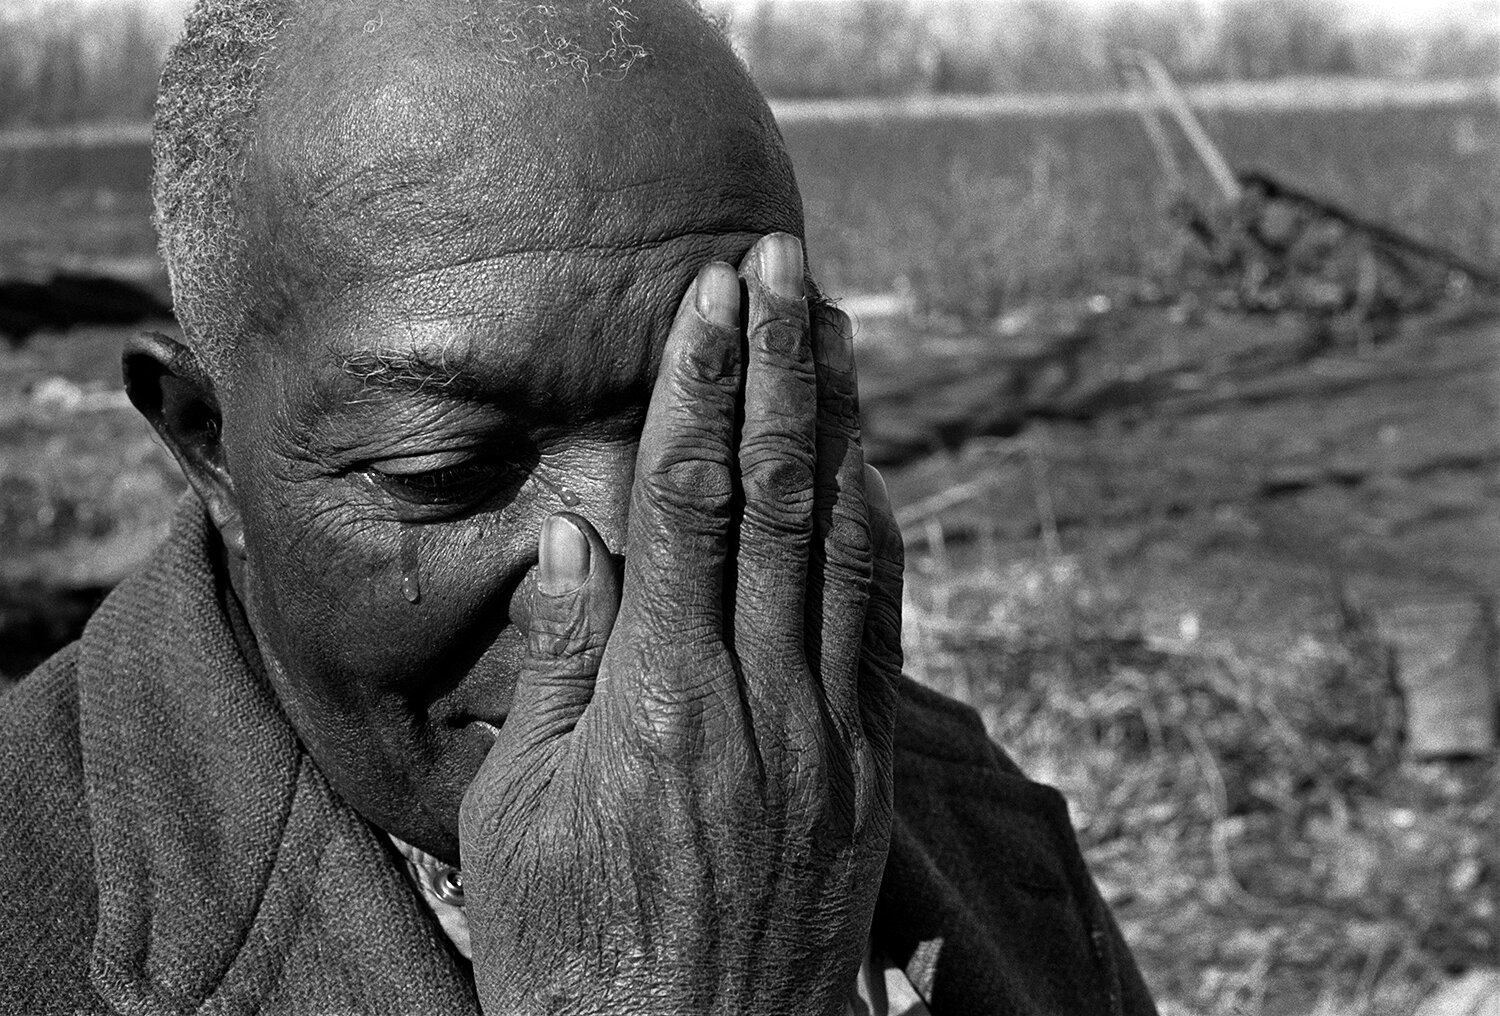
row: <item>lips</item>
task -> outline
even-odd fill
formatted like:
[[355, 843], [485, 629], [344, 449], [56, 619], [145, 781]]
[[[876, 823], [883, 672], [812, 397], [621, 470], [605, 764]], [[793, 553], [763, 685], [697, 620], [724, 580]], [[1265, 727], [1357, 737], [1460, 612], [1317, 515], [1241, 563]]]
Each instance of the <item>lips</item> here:
[[483, 657], [472, 666], [452, 691], [429, 710], [431, 721], [453, 729], [472, 729], [488, 736], [487, 745], [492, 742], [505, 722], [513, 701], [524, 645], [512, 628], [507, 628], [488, 647]]

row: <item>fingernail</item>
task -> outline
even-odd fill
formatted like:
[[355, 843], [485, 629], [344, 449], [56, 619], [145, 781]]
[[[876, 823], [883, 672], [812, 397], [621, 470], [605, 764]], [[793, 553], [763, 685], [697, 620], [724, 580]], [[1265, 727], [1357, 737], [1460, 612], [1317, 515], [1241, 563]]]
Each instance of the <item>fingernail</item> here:
[[537, 585], [539, 591], [547, 595], [557, 595], [577, 590], [587, 579], [590, 566], [590, 546], [583, 533], [565, 516], [553, 515], [545, 519], [539, 543], [539, 559]]
[[823, 344], [825, 363], [834, 370], [846, 373], [854, 369], [854, 352], [852, 323], [844, 313], [835, 309], [831, 309], [823, 315], [823, 328], [826, 333]]
[[770, 289], [782, 296], [800, 300], [804, 294], [802, 246], [796, 237], [785, 233], [776, 233], [763, 238], [757, 247], [759, 273], [762, 280]]
[[700, 315], [710, 323], [723, 327], [733, 327], [738, 324], [740, 283], [734, 268], [724, 262], [713, 262], [703, 268], [698, 275], [696, 283], [696, 307]]
[[890, 505], [888, 489], [883, 476], [878, 469], [866, 463], [864, 467], [865, 477], [866, 499], [869, 504], [885, 511], [890, 511]]

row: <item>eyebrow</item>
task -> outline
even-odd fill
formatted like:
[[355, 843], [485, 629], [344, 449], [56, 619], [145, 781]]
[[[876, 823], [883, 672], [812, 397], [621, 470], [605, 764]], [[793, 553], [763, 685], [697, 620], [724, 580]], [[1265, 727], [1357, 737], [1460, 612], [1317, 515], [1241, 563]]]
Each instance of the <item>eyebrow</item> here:
[[[399, 392], [421, 393], [435, 389], [460, 394], [470, 394], [478, 388], [477, 378], [451, 361], [445, 349], [441, 347], [431, 349], [408, 347], [404, 348], [361, 348], [341, 354], [338, 358], [339, 367], [347, 375], [368, 387]], [[809, 276], [805, 281], [809, 311], [836, 307], [836, 302], [826, 296]]]
[[339, 367], [347, 375], [369, 387], [418, 393], [437, 389], [462, 394], [472, 392], [477, 386], [476, 379], [452, 361], [443, 349], [402, 348], [396, 349], [377, 349], [367, 348], [350, 351], [339, 356]]

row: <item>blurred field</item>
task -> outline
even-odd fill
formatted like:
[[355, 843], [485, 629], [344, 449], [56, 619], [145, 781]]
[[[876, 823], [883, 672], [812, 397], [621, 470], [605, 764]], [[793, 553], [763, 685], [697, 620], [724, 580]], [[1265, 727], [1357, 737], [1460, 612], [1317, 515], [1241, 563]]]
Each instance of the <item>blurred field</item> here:
[[[1166, 212], [1171, 196], [1137, 119], [1126, 109], [1103, 109], [1081, 97], [1072, 112], [974, 117], [824, 119], [792, 109], [783, 126], [807, 208], [810, 258], [825, 288], [834, 294], [907, 290], [923, 308], [984, 319], [1027, 297], [1089, 291], [1120, 279], [1155, 278], [1172, 285], [1181, 270], [1182, 240]], [[1262, 168], [1364, 215], [1477, 258], [1500, 262], [1500, 106], [1492, 90], [1429, 105], [1383, 105], [1377, 90], [1361, 109], [1358, 86], [1307, 85], [1345, 99], [1341, 108], [1251, 110], [1209, 107], [1204, 123], [1237, 168]], [[132, 130], [98, 130], [81, 145], [0, 147], [0, 204], [11, 224], [0, 233], [0, 267], [66, 250], [112, 256], [150, 253], [154, 246], [142, 223], [150, 154]]]
[[[1383, 351], [1333, 353], [1301, 368], [1267, 354], [1296, 339], [1287, 326], [1214, 317], [1185, 326], [1148, 311], [1096, 324], [1105, 334], [1084, 356], [1101, 356], [1154, 338], [1156, 361], [1194, 365], [1144, 404], [1122, 399], [1076, 423], [1046, 418], [1062, 392], [1090, 390], [1086, 378], [1020, 393], [1018, 414], [943, 450], [912, 457], [905, 439], [917, 417], [943, 424], [979, 417], [981, 379], [1005, 377], [1005, 362], [951, 337], [926, 356], [864, 358], [873, 439], [905, 464], [886, 468], [908, 542], [907, 652], [915, 677], [978, 706], [995, 736], [1039, 778], [1063, 788], [1105, 890], [1169, 1014], [1407, 1014], [1451, 973], [1493, 964], [1497, 946], [1497, 800], [1493, 757], [1420, 763], [1409, 755], [1413, 660], [1396, 651], [1393, 623], [1414, 605], [1433, 611], [1492, 611], [1500, 574], [1499, 318], [1410, 321]], [[1264, 355], [1251, 383], [1208, 383], [1212, 356]], [[1479, 625], [1461, 651], [1493, 654], [1493, 628]]]
[[[784, 127], [808, 210], [810, 258], [832, 293], [906, 289], [926, 308], [983, 319], [1021, 299], [1107, 288], [1113, 279], [1148, 277], [1172, 285], [1180, 276], [1183, 241], [1166, 214], [1170, 196], [1139, 123], [1131, 113], [1118, 110], [1063, 117], [1007, 117], [981, 121], [798, 122]], [[1237, 168], [1262, 168], [1362, 214], [1477, 257], [1500, 261], [1500, 105], [1492, 99], [1423, 108], [1256, 112], [1208, 111], [1204, 123]]]
[[[1192, 250], [1166, 214], [1169, 198], [1137, 122], [1127, 113], [1097, 112], [963, 121], [790, 122], [784, 126], [808, 209], [811, 264], [831, 294], [893, 293], [911, 313], [863, 321], [860, 354], [871, 451], [886, 467], [908, 539], [907, 651], [914, 676], [975, 703], [998, 738], [1030, 772], [1067, 793], [1092, 863], [1168, 1014], [1406, 1014], [1447, 975], [1496, 961], [1499, 869], [1494, 758], [1416, 763], [1405, 752], [1407, 701], [1384, 613], [1396, 605], [1500, 596], [1500, 316], [1480, 302], [1407, 321], [1384, 346], [1304, 356], [1304, 321], [1172, 314], [1171, 299], [1197, 285]], [[16, 632], [41, 641], [34, 606], [52, 594], [59, 618], [73, 618], [153, 541], [181, 484], [168, 457], [115, 392], [120, 332], [92, 329], [0, 351], [0, 642], [0, 672], [24, 670]], [[1500, 262], [1500, 108], [1479, 100], [1424, 108], [1210, 113], [1206, 121], [1235, 164], [1269, 169], [1353, 209], [1482, 260]], [[0, 275], [102, 264], [161, 285], [147, 223], [145, 151], [137, 144], [0, 151]], [[1109, 295], [1089, 313], [1054, 316], [1040, 300]], [[1035, 353], [1062, 337], [1081, 353], [1063, 366]]]

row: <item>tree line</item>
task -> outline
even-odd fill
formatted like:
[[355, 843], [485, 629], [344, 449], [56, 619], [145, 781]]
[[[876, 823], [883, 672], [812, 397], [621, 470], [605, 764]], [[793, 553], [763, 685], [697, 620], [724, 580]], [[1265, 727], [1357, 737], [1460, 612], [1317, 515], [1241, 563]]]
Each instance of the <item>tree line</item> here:
[[1157, 0], [1125, 0], [1089, 5], [1048, 0], [1014, 0], [1001, 4], [964, 0], [936, 3], [852, 0], [834, 4], [763, 2], [724, 8], [735, 40], [764, 90], [777, 97], [826, 98], [882, 95], [1097, 91], [1120, 87], [1115, 63], [1121, 49], [1141, 49], [1159, 58], [1180, 82], [1204, 82], [1320, 76], [1444, 79], [1500, 75], [1500, 1], [1480, 0], [1403, 25], [1375, 18], [1358, 0]]
[[160, 66], [173, 32], [143, 3], [124, 2], [114, 5], [71, 6], [60, 2], [37, 9], [23, 9], [0, 13], [0, 127], [44, 127], [105, 121], [137, 121], [151, 117]]
[[[802, 98], [1107, 90], [1119, 86], [1114, 61], [1122, 47], [1148, 50], [1184, 82], [1279, 78], [1294, 75], [1438, 78], [1492, 76], [1500, 72], [1500, 1], [1471, 0], [1472, 11], [1401, 27], [1362, 15], [1356, 0], [1222, 0], [1117, 1], [1093, 6], [1057, 0], [1017, 0], [1002, 4], [977, 0], [846, 0], [823, 3], [703, 1], [723, 21], [762, 88], [773, 97]], [[159, 67], [173, 31], [146, 3], [124, 1], [110, 5], [51, 5], [0, 13], [0, 127], [41, 127], [105, 121], [139, 121], [150, 116]]]

